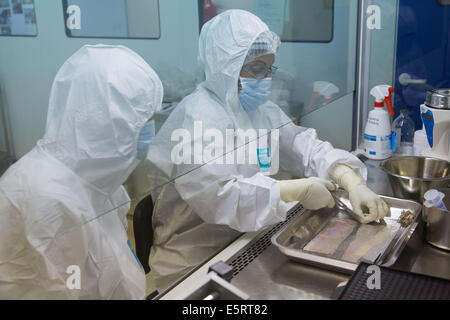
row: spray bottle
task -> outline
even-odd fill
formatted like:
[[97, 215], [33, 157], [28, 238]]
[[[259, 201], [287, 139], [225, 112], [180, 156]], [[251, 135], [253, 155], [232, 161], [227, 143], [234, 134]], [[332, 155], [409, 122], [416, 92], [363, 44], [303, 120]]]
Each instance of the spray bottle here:
[[[394, 89], [388, 85], [380, 85], [375, 87], [371, 90], [370, 94], [375, 97], [375, 107], [369, 114], [364, 134], [364, 150], [367, 157], [372, 159], [380, 160], [389, 158], [392, 154], [391, 143], [391, 121], [390, 116], [394, 116], [394, 113], [391, 99]], [[383, 109], [384, 107], [385, 102], [389, 113]]]

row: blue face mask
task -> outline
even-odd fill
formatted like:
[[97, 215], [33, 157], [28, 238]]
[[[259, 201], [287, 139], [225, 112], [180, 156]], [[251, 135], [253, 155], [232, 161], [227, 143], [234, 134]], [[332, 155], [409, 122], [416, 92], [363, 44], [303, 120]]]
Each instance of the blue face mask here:
[[268, 101], [269, 97], [271, 93], [272, 85], [272, 78], [257, 79], [251, 78], [242, 78], [241, 76], [240, 80], [242, 88], [241, 92], [238, 95], [241, 104], [245, 111], [252, 111], [258, 109], [260, 105], [261, 105]]
[[151, 144], [155, 136], [155, 124], [154, 120], [152, 120], [144, 125], [144, 126], [141, 130], [139, 135], [137, 147], [137, 158], [138, 160], [142, 160], [146, 155]]

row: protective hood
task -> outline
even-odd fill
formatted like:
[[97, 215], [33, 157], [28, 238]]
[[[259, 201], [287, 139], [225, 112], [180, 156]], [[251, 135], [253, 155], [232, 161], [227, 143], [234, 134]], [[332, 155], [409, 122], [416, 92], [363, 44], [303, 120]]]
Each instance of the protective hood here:
[[45, 137], [37, 143], [48, 153], [62, 162], [83, 179], [106, 193], [111, 193], [118, 189], [137, 165], [137, 145], [139, 133], [145, 124], [162, 105], [163, 89], [162, 83], [155, 72], [138, 54], [123, 46], [96, 45], [83, 47], [67, 60], [57, 73], [51, 91]]
[[225, 107], [230, 109], [235, 116], [239, 117], [242, 110], [237, 97], [239, 75], [250, 47], [260, 34], [269, 30], [268, 26], [256, 16], [249, 12], [242, 10], [228, 10], [206, 23], [202, 29], [199, 42], [199, 61], [205, 72], [206, 80], [202, 85], [213, 92]]

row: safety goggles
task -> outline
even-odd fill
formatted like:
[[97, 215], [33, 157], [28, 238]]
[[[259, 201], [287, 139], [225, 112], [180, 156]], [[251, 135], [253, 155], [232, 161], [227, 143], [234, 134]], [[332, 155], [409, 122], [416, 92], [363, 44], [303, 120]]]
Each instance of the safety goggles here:
[[271, 76], [275, 74], [278, 69], [278, 67], [271, 65], [273, 66], [267, 67], [267, 65], [263, 62], [257, 61], [248, 64], [243, 67], [242, 70], [250, 74], [256, 79], [263, 79], [267, 77], [267, 76]]

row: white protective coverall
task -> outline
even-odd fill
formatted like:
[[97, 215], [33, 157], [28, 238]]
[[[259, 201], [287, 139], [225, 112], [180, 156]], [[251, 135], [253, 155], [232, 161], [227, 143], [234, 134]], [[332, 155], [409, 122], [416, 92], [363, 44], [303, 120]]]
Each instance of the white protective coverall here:
[[[238, 82], [241, 69], [251, 45], [258, 36], [269, 29], [257, 16], [242, 10], [228, 10], [206, 23], [201, 32], [199, 43], [199, 60], [204, 68], [206, 79], [192, 94], [183, 99], [164, 124], [151, 147], [147, 157], [150, 166], [149, 177], [153, 186], [152, 197], [155, 204], [153, 215], [154, 240], [149, 262], [158, 289], [163, 290], [176, 280], [213, 255], [243, 232], [254, 231], [285, 220], [287, 212], [295, 203], [286, 203], [280, 200], [280, 189], [275, 180], [261, 173], [258, 164], [221, 164], [209, 163], [205, 165], [174, 164], [171, 160], [172, 150], [179, 141], [171, 141], [172, 133], [181, 127], [190, 132], [194, 140], [194, 121], [201, 121], [204, 132], [209, 129], [215, 129], [226, 135], [226, 129], [270, 129], [279, 128], [279, 147], [280, 169], [299, 177], [316, 176], [327, 179], [332, 167], [338, 163], [347, 164], [363, 177], [367, 176], [366, 168], [358, 158], [343, 150], [334, 149], [330, 143], [318, 140], [315, 130], [296, 126], [280, 108], [270, 101], [253, 111], [245, 112], [238, 99]], [[204, 150], [210, 141], [196, 139], [192, 144], [200, 143]], [[193, 157], [201, 157], [201, 149], [192, 147]], [[235, 147], [243, 145], [244, 141], [236, 141]]]
[[[143, 299], [146, 293], [146, 280], [144, 272], [127, 242], [126, 227], [126, 214], [129, 209], [129, 198], [122, 184], [139, 162], [136, 157], [138, 138], [141, 129], [162, 105], [163, 88], [158, 76], [142, 58], [126, 47], [97, 45], [83, 47], [67, 60], [57, 73], [51, 92], [45, 135], [32, 150], [11, 167], [0, 179], [0, 299]], [[70, 276], [80, 274], [79, 288], [76, 279]]]

